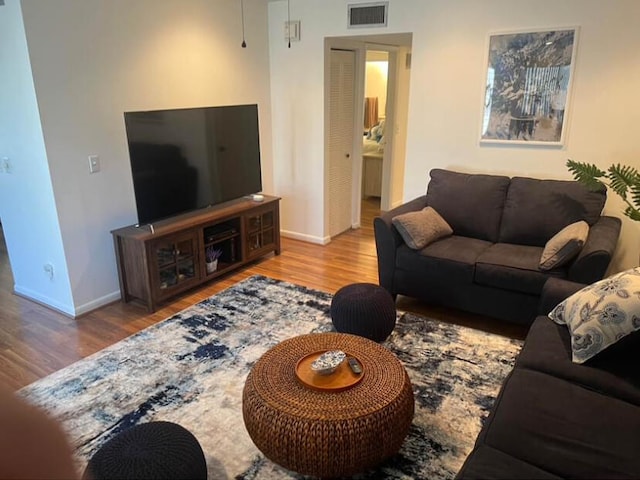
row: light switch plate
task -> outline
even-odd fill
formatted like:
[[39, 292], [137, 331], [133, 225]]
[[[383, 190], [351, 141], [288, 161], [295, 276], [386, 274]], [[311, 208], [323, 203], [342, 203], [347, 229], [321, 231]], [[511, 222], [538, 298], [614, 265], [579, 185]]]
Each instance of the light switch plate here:
[[100, 160], [98, 155], [90, 155], [88, 156], [89, 164], [89, 169], [90, 173], [96, 173], [100, 171]]

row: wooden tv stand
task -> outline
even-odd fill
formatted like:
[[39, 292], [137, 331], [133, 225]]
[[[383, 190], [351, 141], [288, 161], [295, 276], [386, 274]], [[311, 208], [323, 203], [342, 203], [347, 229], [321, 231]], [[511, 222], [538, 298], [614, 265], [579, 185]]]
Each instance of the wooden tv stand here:
[[[138, 226], [132, 225], [111, 231], [115, 246], [122, 302], [128, 302], [135, 299], [143, 301], [150, 312], [155, 311], [159, 303], [186, 290], [215, 278], [269, 253], [280, 254], [279, 198], [265, 195], [262, 203], [244, 198], [177, 216], [151, 224]], [[222, 252], [215, 271], [208, 273], [205, 262], [205, 251], [208, 246], [218, 249]]]

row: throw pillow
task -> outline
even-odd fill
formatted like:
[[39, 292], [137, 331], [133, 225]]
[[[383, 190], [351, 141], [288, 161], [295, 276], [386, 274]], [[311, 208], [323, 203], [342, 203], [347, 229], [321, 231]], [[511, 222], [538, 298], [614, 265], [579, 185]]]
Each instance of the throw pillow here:
[[419, 250], [438, 239], [452, 234], [453, 230], [445, 220], [431, 207], [426, 207], [420, 211], [411, 212], [396, 216], [392, 220], [392, 222], [408, 246], [413, 249]]
[[559, 267], [565, 264], [578, 255], [586, 240], [589, 232], [589, 225], [584, 221], [579, 221], [564, 228], [550, 239], [546, 244], [541, 257], [539, 269], [545, 271]]
[[549, 317], [558, 324], [567, 324], [571, 337], [572, 358], [575, 363], [583, 363], [626, 336], [640, 329], [640, 267], [614, 275], [586, 287], [571, 296], [559, 304], [549, 313]]

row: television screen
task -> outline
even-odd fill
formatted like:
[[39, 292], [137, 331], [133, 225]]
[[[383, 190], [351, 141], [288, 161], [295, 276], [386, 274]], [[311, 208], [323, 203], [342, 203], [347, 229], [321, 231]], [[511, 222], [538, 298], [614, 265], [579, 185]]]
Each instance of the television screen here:
[[125, 112], [124, 116], [139, 224], [148, 223], [184, 212], [217, 204], [262, 191], [257, 105], [240, 105], [137, 112]]

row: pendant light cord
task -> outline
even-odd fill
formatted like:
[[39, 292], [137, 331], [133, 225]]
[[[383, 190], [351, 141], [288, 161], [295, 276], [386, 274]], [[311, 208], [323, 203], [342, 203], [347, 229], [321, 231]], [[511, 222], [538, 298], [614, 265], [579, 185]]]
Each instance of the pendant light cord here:
[[288, 29], [287, 27], [288, 35], [288, 48], [291, 48], [291, 30], [290, 11], [290, 0], [287, 0], [287, 21]]
[[245, 32], [244, 13], [244, 0], [241, 0], [241, 9], [242, 29], [242, 45], [241, 43], [242, 48], [246, 48], [247, 45], [245, 39]]

